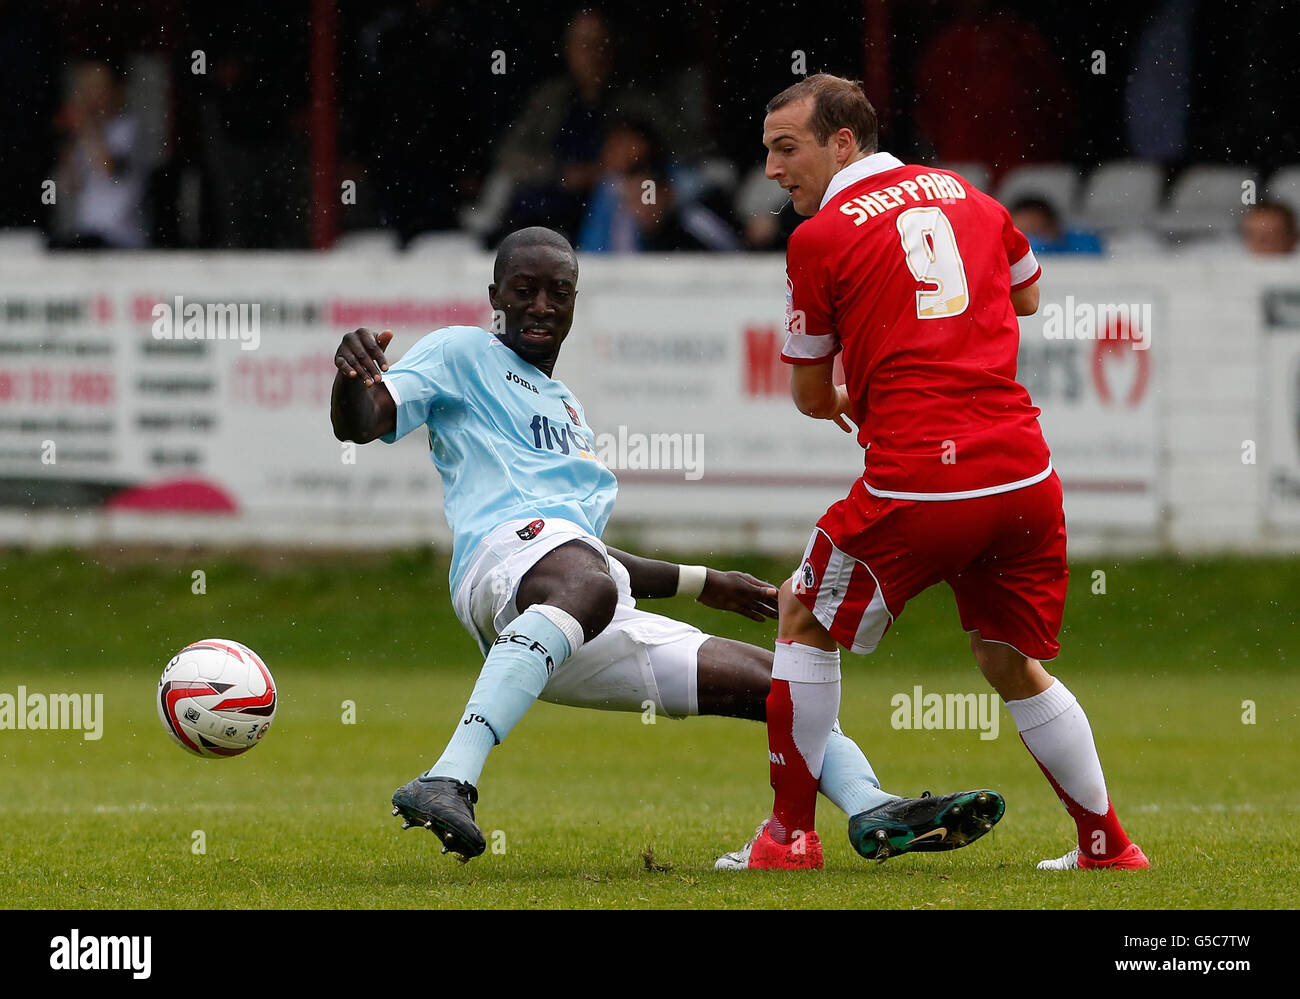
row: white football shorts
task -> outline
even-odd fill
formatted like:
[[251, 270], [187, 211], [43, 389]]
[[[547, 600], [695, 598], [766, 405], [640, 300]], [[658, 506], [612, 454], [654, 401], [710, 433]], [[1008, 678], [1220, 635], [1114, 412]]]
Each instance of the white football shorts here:
[[609, 555], [605, 544], [577, 524], [558, 518], [509, 521], [490, 533], [477, 547], [452, 602], [456, 615], [486, 655], [494, 639], [520, 612], [514, 601], [523, 576], [550, 551], [573, 540], [583, 541], [606, 559], [619, 594], [615, 615], [604, 631], [556, 668], [540, 696], [542, 700], [579, 707], [642, 712], [652, 703], [655, 712], [678, 718], [698, 714], [697, 665], [699, 647], [710, 637], [693, 626], [636, 608], [626, 567]]

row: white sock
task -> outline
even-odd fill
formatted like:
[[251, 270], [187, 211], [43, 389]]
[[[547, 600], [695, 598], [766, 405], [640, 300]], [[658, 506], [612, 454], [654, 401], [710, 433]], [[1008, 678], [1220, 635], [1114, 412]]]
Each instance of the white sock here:
[[775, 645], [772, 676], [773, 680], [785, 680], [789, 685], [793, 713], [792, 738], [812, 777], [820, 777], [829, 734], [836, 722], [840, 702], [841, 682], [839, 650], [827, 651], [804, 645], [779, 642]]
[[1100, 815], [1108, 813], [1108, 796], [1103, 773], [1088, 720], [1073, 694], [1058, 680], [1053, 678], [1052, 685], [1046, 690], [1029, 698], [1005, 702], [1025, 745], [1066, 794], [1083, 808]]

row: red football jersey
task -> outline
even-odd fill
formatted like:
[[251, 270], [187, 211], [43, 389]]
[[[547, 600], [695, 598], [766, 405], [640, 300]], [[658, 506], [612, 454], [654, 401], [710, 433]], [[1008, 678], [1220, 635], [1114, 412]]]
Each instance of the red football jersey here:
[[791, 364], [825, 362], [842, 349], [846, 386], [860, 424], [859, 441], [865, 449], [865, 485], [875, 495], [904, 499], [943, 500], [996, 493], [1034, 484], [1051, 473], [1050, 455], [1037, 420], [1039, 412], [1015, 377], [1020, 334], [1009, 291], [1032, 284], [1042, 273], [1027, 242], [1003, 206], [951, 172], [904, 163], [882, 151], [849, 165], [834, 176], [818, 212], [795, 229], [787, 247], [787, 337], [781, 358]]

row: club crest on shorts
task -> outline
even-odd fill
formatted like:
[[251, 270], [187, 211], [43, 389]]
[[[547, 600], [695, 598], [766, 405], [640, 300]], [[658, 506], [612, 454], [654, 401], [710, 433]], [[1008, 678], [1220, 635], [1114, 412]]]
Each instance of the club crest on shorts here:
[[815, 590], [817, 581], [815, 571], [810, 560], [805, 560], [799, 569], [792, 578], [792, 586], [795, 593], [803, 593]]
[[531, 522], [516, 532], [517, 536], [524, 541], [530, 541], [537, 537], [541, 532], [544, 526], [544, 520], [538, 519]]

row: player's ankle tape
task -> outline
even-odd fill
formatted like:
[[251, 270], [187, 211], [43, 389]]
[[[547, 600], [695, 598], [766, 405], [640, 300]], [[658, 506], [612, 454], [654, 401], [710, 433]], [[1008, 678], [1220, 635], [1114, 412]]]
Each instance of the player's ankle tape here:
[[572, 615], [557, 606], [544, 604], [534, 604], [527, 609], [540, 613], [555, 625], [565, 636], [569, 644], [569, 656], [575, 655], [584, 643], [584, 634], [582, 626]]

